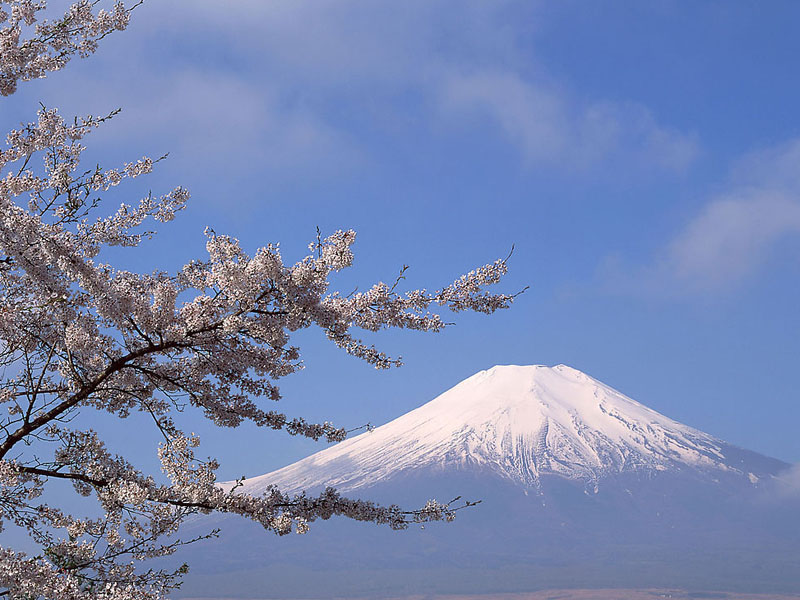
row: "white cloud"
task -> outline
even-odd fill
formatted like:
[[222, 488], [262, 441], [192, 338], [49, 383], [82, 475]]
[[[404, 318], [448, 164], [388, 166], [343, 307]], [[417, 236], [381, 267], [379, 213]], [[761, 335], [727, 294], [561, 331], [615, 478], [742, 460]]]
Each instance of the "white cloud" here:
[[789, 194], [766, 187], [733, 191], [711, 201], [704, 209], [669, 245], [665, 267], [675, 280], [690, 291], [711, 291], [735, 285], [757, 270], [769, 257], [774, 245], [784, 237], [800, 233], [800, 204], [797, 193]]
[[[431, 136], [485, 130], [518, 151], [522, 165], [571, 175], [598, 166], [617, 173], [657, 170], [679, 171], [687, 167], [699, 151], [694, 137], [668, 129], [643, 106], [580, 97], [577, 91], [568, 91], [538, 62], [534, 51], [520, 52], [519, 38], [535, 39], [536, 27], [529, 3], [414, 0], [400, 4], [345, 0], [309, 2], [294, 0], [222, 2], [206, 0], [173, 0], [165, 3], [146, 3], [135, 12], [130, 30], [107, 38], [100, 53], [48, 78], [46, 84], [29, 83], [14, 100], [31, 107], [41, 100], [67, 114], [104, 113], [121, 106], [124, 113], [92, 137], [111, 144], [138, 153], [170, 152], [172, 165], [185, 165], [197, 172], [253, 173], [254, 166], [276, 180], [326, 181], [381, 160], [396, 136], [407, 136], [416, 144], [437, 143]], [[19, 121], [8, 112], [12, 127]]]
[[[227, 80], [238, 77], [245, 94], [273, 94], [279, 98], [304, 99], [300, 114], [291, 103], [266, 100], [275, 123], [301, 120], [325, 139], [328, 148], [347, 141], [347, 125], [340, 123], [335, 114], [358, 114], [362, 125], [379, 127], [396, 119], [397, 111], [416, 110], [415, 122], [428, 131], [444, 114], [450, 126], [462, 130], [474, 129], [478, 114], [519, 151], [525, 165], [572, 172], [611, 163], [630, 169], [656, 169], [683, 171], [699, 153], [696, 138], [660, 124], [649, 110], [637, 104], [608, 102], [601, 98], [579, 98], [575, 92], [566, 92], [530, 52], [520, 53], [518, 39], [531, 37], [536, 29], [532, 8], [524, 3], [488, 3], [445, 0], [413, 0], [397, 5], [351, 0], [308, 2], [282, 0], [223, 3], [200, 0], [174, 0], [169, 3], [142, 7], [139, 30], [130, 35], [146, 35], [148, 43], [163, 44], [165, 39], [207, 39], [229, 59], [211, 69], [227, 68], [231, 60], [240, 67], [224, 72]], [[169, 69], [180, 82], [180, 58], [169, 57], [162, 68]]]
[[762, 149], [748, 154], [734, 164], [731, 175], [734, 183], [740, 186], [747, 186], [762, 187], [766, 185], [772, 188], [793, 192], [800, 191], [800, 137], [769, 148]]
[[129, 111], [128, 123], [141, 124], [149, 130], [169, 130], [174, 137], [178, 153], [193, 158], [199, 148], [209, 156], [226, 157], [231, 161], [268, 171], [307, 167], [319, 168], [320, 164], [336, 167], [358, 160], [358, 152], [347, 136], [319, 118], [313, 112], [295, 103], [283, 103], [277, 94], [268, 88], [252, 86], [239, 79], [223, 75], [184, 71], [167, 82], [162, 82], [158, 99], [155, 103], [136, 103]]
[[[87, 143], [91, 148], [99, 143], [113, 144], [120, 141], [133, 153], [156, 154], [170, 152], [170, 164], [202, 172], [225, 172], [232, 175], [255, 171], [274, 176], [280, 174], [302, 175], [307, 178], [350, 170], [363, 160], [361, 149], [348, 133], [325, 120], [299, 100], [285, 98], [281, 90], [264, 82], [250, 80], [225, 71], [211, 69], [183, 68], [147, 69], [145, 65], [123, 70], [101, 69], [102, 77], [97, 76], [98, 69], [82, 64], [65, 78], [56, 78], [43, 89], [46, 95], [35, 89], [28, 93], [50, 106], [58, 106], [63, 115], [104, 114], [118, 107], [123, 110], [111, 123], [99, 129]], [[131, 160], [133, 156], [125, 154], [124, 160]]]
[[781, 241], [800, 234], [800, 138], [747, 156], [735, 164], [727, 190], [708, 199], [702, 209], [668, 242], [652, 265], [638, 269], [630, 269], [610, 260], [601, 267], [601, 275], [610, 288], [672, 296], [681, 296], [724, 292], [736, 287], [752, 276], [770, 260]]
[[549, 85], [527, 81], [511, 71], [486, 71], [469, 75], [454, 75], [445, 79], [441, 92], [441, 103], [451, 112], [481, 112], [499, 126], [505, 136], [519, 147], [528, 164], [560, 165], [569, 169], [581, 169], [606, 162], [623, 159], [629, 166], [647, 166], [679, 171], [684, 170], [698, 154], [698, 144], [694, 136], [660, 126], [649, 111], [640, 105], [599, 102], [585, 106], [575, 105], [566, 94]]
[[795, 463], [789, 468], [779, 473], [767, 488], [767, 492], [777, 499], [794, 498], [800, 498], [800, 463]]
[[520, 147], [528, 162], [556, 162], [571, 148], [572, 125], [562, 100], [557, 94], [540, 89], [525, 82], [516, 74], [505, 72], [485, 72], [467, 76], [458, 74], [444, 80], [441, 92], [441, 102], [449, 112], [482, 111], [496, 123], [507, 137]]

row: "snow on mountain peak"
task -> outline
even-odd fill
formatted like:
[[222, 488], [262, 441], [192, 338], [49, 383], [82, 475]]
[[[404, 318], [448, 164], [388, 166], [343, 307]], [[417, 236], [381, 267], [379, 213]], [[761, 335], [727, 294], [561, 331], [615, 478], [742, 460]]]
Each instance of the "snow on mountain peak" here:
[[245, 481], [245, 492], [259, 493], [272, 483], [285, 491], [300, 491], [332, 486], [344, 491], [371, 486], [400, 474], [423, 469], [441, 470], [484, 469], [528, 487], [537, 486], [543, 474], [593, 482], [612, 473], [693, 469], [740, 471], [725, 458], [727, 443], [661, 415], [574, 368], [561, 364], [553, 367], [504, 365], [476, 373], [424, 405], [380, 427], [347, 440], [282, 469]]

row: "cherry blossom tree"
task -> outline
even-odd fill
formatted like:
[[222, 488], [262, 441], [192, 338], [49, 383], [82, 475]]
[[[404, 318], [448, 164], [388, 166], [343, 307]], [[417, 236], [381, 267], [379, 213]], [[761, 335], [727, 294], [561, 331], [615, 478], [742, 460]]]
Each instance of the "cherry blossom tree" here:
[[[149, 174], [157, 161], [145, 157], [117, 168], [81, 168], [83, 140], [109, 117], [66, 120], [56, 110], [42, 108], [34, 121], [10, 132], [0, 154], [0, 366], [0, 526], [23, 528], [42, 551], [36, 556], [0, 546], [0, 597], [121, 600], [163, 597], [177, 586], [187, 567], [172, 571], [146, 567], [144, 560], [169, 555], [189, 541], [177, 537], [180, 524], [188, 515], [215, 511], [239, 514], [280, 535], [306, 532], [311, 522], [337, 515], [403, 529], [410, 523], [452, 519], [461, 505], [430, 502], [421, 509], [408, 511], [342, 497], [332, 488], [317, 496], [289, 496], [274, 488], [258, 498], [241, 493], [240, 485], [223, 488], [216, 481], [217, 462], [194, 456], [200, 439], [182, 432], [176, 414], [186, 406], [201, 411], [213, 425], [233, 428], [246, 421], [285, 433], [336, 442], [347, 436], [345, 430], [330, 423], [312, 423], [269, 408], [282, 397], [275, 381], [301, 368], [300, 350], [291, 344], [292, 332], [317, 326], [340, 349], [382, 370], [401, 364], [355, 335], [390, 328], [438, 332], [446, 326], [442, 311], [490, 313], [509, 306], [515, 296], [485, 291], [507, 272], [504, 259], [469, 272], [441, 290], [399, 291], [400, 277], [391, 285], [380, 282], [365, 291], [344, 296], [330, 289], [330, 275], [353, 264], [354, 231], [339, 231], [311, 243], [306, 258], [287, 264], [274, 244], [247, 255], [236, 239], [205, 230], [207, 255], [174, 272], [132, 273], [102, 261], [104, 248], [138, 246], [154, 235], [147, 223], [171, 221], [184, 207], [190, 194], [181, 188], [109, 209], [107, 197], [123, 181]], [[106, 34], [126, 27], [131, 9], [118, 2], [107, 12], [88, 1], [74, 2], [60, 20], [38, 22], [46, 2], [0, 0], [0, 94], [9, 95], [23, 82], [63, 67], [72, 56], [88, 56]], [[158, 450], [163, 474], [142, 473], [125, 458], [110, 452], [97, 431], [70, 426], [76, 414], [101, 410], [123, 419], [136, 411], [145, 415], [164, 439]], [[58, 480], [68, 481], [79, 495], [97, 498], [100, 516], [78, 517], [44, 501], [45, 492]]]

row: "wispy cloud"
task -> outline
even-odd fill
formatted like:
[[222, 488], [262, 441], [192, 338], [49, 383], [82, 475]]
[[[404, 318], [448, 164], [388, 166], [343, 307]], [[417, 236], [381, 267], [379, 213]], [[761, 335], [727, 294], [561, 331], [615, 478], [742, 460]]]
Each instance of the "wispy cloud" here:
[[255, 87], [237, 78], [223, 74], [182, 71], [168, 81], [162, 81], [155, 112], [151, 103], [136, 103], [129, 109], [126, 121], [129, 125], [140, 124], [130, 134], [134, 136], [141, 127], [147, 128], [141, 134], [146, 138], [160, 131], [170, 130], [179, 155], [192, 159], [198, 149], [216, 157], [226, 157], [250, 170], [254, 168], [267, 172], [308, 167], [318, 169], [320, 165], [337, 168], [359, 161], [358, 150], [345, 133], [330, 125], [300, 103], [282, 101], [278, 93], [266, 86]]
[[600, 271], [611, 287], [639, 292], [651, 292], [676, 296], [717, 293], [727, 291], [741, 284], [752, 276], [770, 260], [780, 242], [787, 238], [800, 234], [800, 138], [774, 147], [750, 154], [735, 164], [728, 187], [725, 191], [708, 199], [703, 207], [665, 246], [656, 260], [647, 267], [626, 267], [616, 263], [606, 263]]
[[[69, 78], [57, 79], [44, 88], [45, 96], [35, 88], [30, 91], [26, 111], [20, 118], [29, 119], [32, 115], [33, 97], [49, 106], [58, 106], [64, 115], [103, 114], [120, 107], [123, 111], [109, 124], [92, 136], [89, 145], [123, 143], [128, 152], [154, 154], [169, 152], [173, 167], [207, 173], [224, 172], [232, 174], [259, 172], [272, 176], [289, 174], [293, 177], [313, 178], [350, 170], [363, 160], [361, 148], [348, 132], [325, 119], [301, 100], [286, 97], [281, 89], [266, 82], [238, 76], [226, 70], [170, 67], [151, 71], [142, 65], [126, 70], [110, 69], [99, 78], [96, 70], [82, 66], [69, 73]], [[126, 153], [124, 160], [136, 158]]]
[[631, 166], [647, 166], [682, 172], [699, 154], [699, 145], [695, 136], [661, 126], [645, 107], [632, 103], [598, 102], [582, 106], [554, 87], [529, 81], [510, 71], [485, 71], [477, 74], [448, 76], [442, 84], [441, 100], [443, 105], [454, 112], [483, 114], [496, 124], [505, 136], [518, 147], [529, 164], [559, 165], [567, 169], [581, 169], [613, 160], [623, 159]]
[[774, 479], [766, 483], [764, 488], [765, 496], [772, 500], [800, 499], [800, 463], [796, 463], [787, 469], [777, 474]]
[[786, 236], [800, 233], [800, 203], [797, 195], [767, 188], [756, 188], [733, 191], [711, 201], [697, 217], [670, 243], [663, 267], [674, 280], [690, 291], [714, 291], [737, 284], [757, 270], [768, 259], [775, 244]]
[[[520, 152], [521, 164], [571, 173], [597, 165], [624, 164], [627, 169], [683, 170], [697, 157], [699, 144], [692, 134], [671, 129], [642, 105], [587, 98], [559, 86], [557, 73], [548, 73], [527, 49], [523, 54], [514, 40], [536, 33], [529, 9], [524, 4], [465, 2], [445, 0], [414, 1], [397, 5], [352, 0], [309, 2], [286, 1], [221, 3], [192, 0], [177, 0], [164, 4], [146, 5], [136, 16], [135, 31], [115, 38], [109, 64], [121, 56], [139, 56], [154, 68], [134, 74], [115, 72], [115, 83], [105, 79], [97, 91], [100, 95], [117, 86], [125, 90], [126, 104], [164, 127], [172, 137], [188, 140], [187, 150], [195, 147], [202, 131], [223, 150], [248, 143], [277, 169], [314, 165], [315, 169], [376, 154], [398, 112], [414, 113], [415, 139], [429, 134], [445, 115], [449, 130], [469, 131], [488, 125]], [[509, 17], [522, 12], [529, 18]]]

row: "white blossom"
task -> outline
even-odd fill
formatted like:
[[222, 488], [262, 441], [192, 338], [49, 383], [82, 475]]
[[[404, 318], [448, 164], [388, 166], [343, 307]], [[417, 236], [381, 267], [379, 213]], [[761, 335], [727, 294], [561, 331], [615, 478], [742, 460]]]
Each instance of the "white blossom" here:
[[[184, 188], [111, 207], [101, 204], [128, 179], [149, 174], [157, 161], [145, 157], [118, 167], [80, 169], [83, 141], [105, 118], [88, 117], [68, 122], [54, 109], [41, 108], [34, 121], [9, 133], [0, 152], [0, 363], [4, 373], [0, 387], [0, 505], [0, 530], [8, 523], [24, 528], [42, 551], [34, 557], [0, 547], [0, 594], [12, 599], [103, 600], [161, 599], [174, 588], [185, 568], [170, 572], [136, 568], [139, 561], [175, 553], [186, 541], [175, 536], [187, 515], [214, 511], [241, 515], [277, 534], [306, 533], [315, 521], [337, 515], [403, 529], [414, 523], [452, 519], [462, 504], [431, 502], [413, 511], [342, 497], [332, 488], [315, 497], [285, 494], [273, 488], [257, 498], [217, 485], [217, 461], [197, 458], [198, 436], [182, 433], [179, 421], [184, 410], [198, 410], [215, 426], [236, 427], [246, 420], [268, 429], [335, 442], [345, 438], [346, 430], [330, 422], [314, 423], [269, 408], [282, 397], [276, 381], [302, 368], [292, 333], [317, 326], [341, 349], [380, 369], [399, 365], [401, 361], [360, 340], [356, 332], [398, 328], [437, 332], [446, 327], [441, 310], [489, 312], [508, 307], [515, 296], [485, 291], [507, 272], [506, 260], [495, 261], [436, 291], [399, 289], [406, 270], [391, 284], [380, 282], [347, 297], [330, 288], [331, 275], [354, 264], [355, 231], [341, 230], [312, 243], [307, 257], [286, 263], [277, 244], [269, 244], [248, 255], [236, 239], [207, 230], [206, 254], [173, 273], [135, 273], [98, 261], [104, 247], [138, 247], [156, 232], [144, 227], [174, 219], [190, 198]], [[130, 11], [118, 2], [109, 10], [96, 9], [97, 1], [74, 2], [60, 20], [40, 20], [45, 1], [0, 0], [0, 95], [12, 94], [19, 83], [62, 68], [71, 57], [91, 54], [102, 37], [127, 25]], [[164, 439], [158, 451], [163, 473], [144, 474], [123, 457], [109, 452], [98, 431], [69, 427], [74, 417], [91, 408], [122, 418], [138, 412], [148, 417]], [[95, 498], [103, 511], [99, 518], [80, 518], [42, 502], [45, 488], [55, 480], [68, 480], [79, 495]]]
[[130, 9], [126, 9], [122, 2], [117, 2], [108, 10], [101, 9], [95, 12], [96, 1], [84, 0], [72, 3], [60, 18], [51, 21], [39, 17], [47, 8], [46, 0], [0, 0], [0, 94], [7, 96], [16, 91], [18, 82], [45, 77], [48, 73], [63, 68], [73, 56], [86, 57], [97, 50], [98, 41], [113, 31], [125, 29], [129, 21]]

